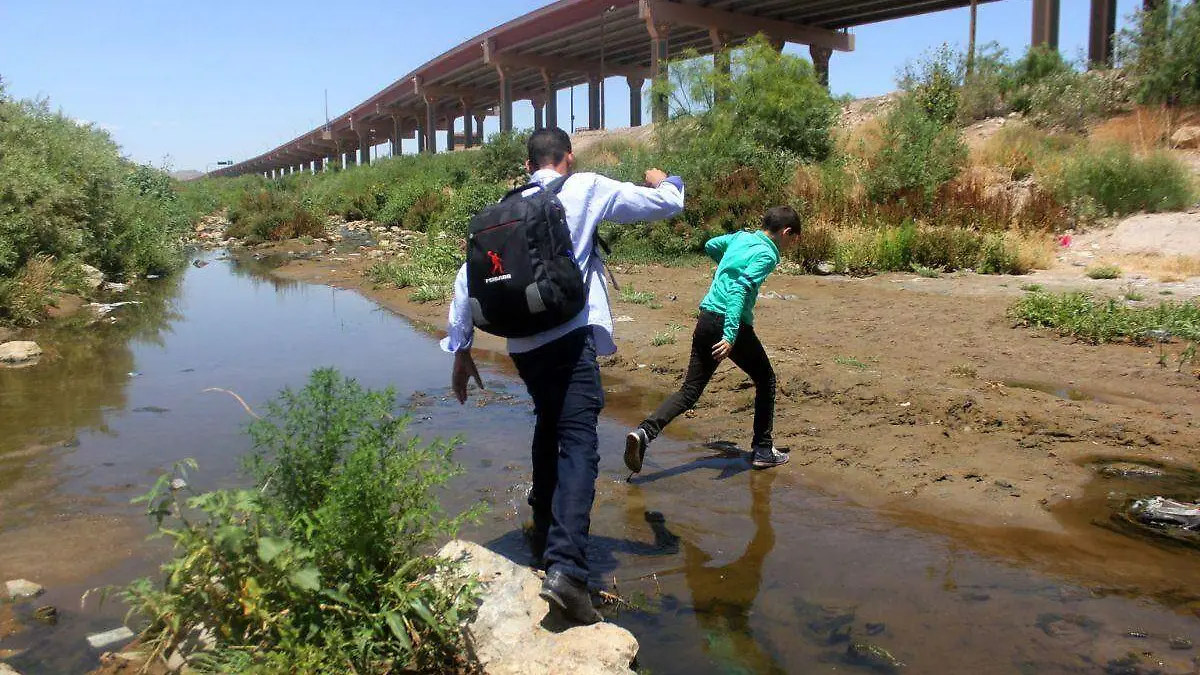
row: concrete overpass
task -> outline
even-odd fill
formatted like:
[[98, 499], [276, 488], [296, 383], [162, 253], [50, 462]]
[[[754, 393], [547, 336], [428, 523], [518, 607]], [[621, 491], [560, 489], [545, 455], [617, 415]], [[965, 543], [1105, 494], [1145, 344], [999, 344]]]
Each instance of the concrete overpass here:
[[[401, 139], [417, 138], [419, 152], [436, 152], [436, 131], [446, 129], [449, 149], [455, 149], [455, 120], [463, 118], [462, 145], [469, 147], [481, 143], [484, 118], [498, 115], [501, 130], [512, 130], [513, 101], [529, 99], [534, 109], [534, 126], [558, 125], [557, 90], [581, 84], [588, 85], [588, 128], [602, 127], [602, 82], [609, 77], [625, 77], [629, 85], [631, 126], [642, 125], [642, 92], [646, 82], [667, 76], [668, 58], [687, 49], [714, 56], [718, 65], [729, 63], [721, 55], [760, 32], [781, 49], [788, 42], [807, 45], [819, 78], [828, 85], [829, 62], [834, 51], [853, 51], [855, 26], [966, 6], [971, 0], [559, 0], [463, 42], [412, 71], [325, 125], [253, 158], [209, 174], [227, 177], [255, 172], [274, 177], [299, 171], [320, 171], [330, 162], [346, 165], [369, 163], [371, 146], [388, 143], [398, 155]], [[1091, 0], [1089, 58], [1092, 63], [1110, 63], [1116, 22], [1116, 0]], [[1057, 48], [1060, 0], [1033, 0], [1032, 42]], [[651, 100], [652, 117], [656, 122], [667, 115], [667, 101]]]

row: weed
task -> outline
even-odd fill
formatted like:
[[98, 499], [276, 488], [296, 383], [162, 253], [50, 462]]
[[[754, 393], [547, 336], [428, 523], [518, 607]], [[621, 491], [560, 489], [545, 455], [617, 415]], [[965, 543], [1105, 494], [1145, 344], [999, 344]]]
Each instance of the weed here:
[[858, 370], [865, 370], [869, 368], [868, 364], [865, 363], [854, 357], [840, 356], [836, 356], [834, 361], [840, 365], [849, 367]]
[[1135, 155], [1127, 146], [1110, 145], [1097, 148], [1086, 148], [1075, 151], [1067, 161], [1057, 185], [1057, 191], [1064, 202], [1074, 204], [1077, 212], [1085, 214], [1093, 210], [1102, 216], [1124, 215], [1138, 211], [1166, 211], [1183, 209], [1192, 202], [1193, 194], [1190, 171], [1177, 160], [1168, 154], [1158, 152], [1143, 156]]
[[969, 365], [963, 364], [954, 366], [950, 369], [950, 373], [952, 376], [961, 377], [968, 379], [973, 379], [977, 378], [977, 370]]
[[662, 331], [655, 334], [650, 342], [654, 346], [674, 345], [677, 341], [677, 337], [675, 331]]
[[935, 268], [929, 267], [916, 263], [912, 263], [911, 267], [913, 272], [917, 274], [918, 276], [926, 278], [937, 278], [941, 277], [941, 271]]
[[413, 248], [408, 257], [377, 263], [366, 270], [365, 275], [375, 284], [391, 284], [399, 288], [413, 288], [408, 299], [420, 303], [448, 300], [452, 293], [454, 275], [462, 264], [463, 257], [456, 239], [444, 236], [430, 236], [424, 244]]
[[[134, 609], [151, 622], [142, 635], [153, 660], [165, 654], [202, 625], [212, 632], [217, 646], [206, 657], [213, 672], [422, 672], [456, 672], [465, 665], [459, 623], [473, 606], [474, 582], [451, 585], [434, 580], [437, 560], [425, 553], [436, 539], [452, 534], [479, 509], [449, 518], [439, 508], [437, 494], [461, 468], [452, 461], [453, 443], [424, 443], [406, 434], [407, 419], [395, 416], [394, 391], [368, 391], [331, 370], [317, 370], [301, 391], [285, 391], [249, 429], [257, 451], [246, 463], [255, 481], [253, 489], [194, 493], [172, 489], [172, 475], [165, 475], [140, 500], [157, 523], [159, 534], [173, 541], [177, 555], [162, 566], [162, 581], [138, 580], [124, 592]], [[191, 461], [176, 468], [181, 474], [196, 466]]]
[[1114, 265], [1101, 264], [1090, 267], [1086, 269], [1085, 274], [1089, 278], [1097, 280], [1109, 280], [1121, 277], [1122, 272], [1120, 268]]
[[227, 232], [231, 237], [261, 241], [278, 241], [304, 236], [315, 237], [324, 235], [324, 224], [314, 213], [303, 205], [298, 197], [278, 189], [263, 189], [256, 192], [248, 192], [230, 209], [229, 216], [231, 224]]
[[1045, 290], [1043, 285], [1035, 283], [1028, 283], [1020, 286], [1020, 290], [1027, 292], [1041, 292]]
[[1200, 340], [1200, 304], [1193, 302], [1174, 303], [1168, 301], [1155, 306], [1131, 306], [1113, 299], [1099, 299], [1087, 293], [1072, 292], [1063, 294], [1033, 293], [1025, 296], [1012, 307], [1011, 314], [1025, 325], [1054, 328], [1061, 334], [1094, 343], [1119, 342], [1147, 343], [1157, 335], [1175, 336], [1187, 340]]
[[627, 284], [621, 287], [619, 298], [623, 302], [647, 306], [653, 306], [655, 303], [655, 295], [647, 291], [638, 291], [633, 284]]
[[1123, 292], [1123, 297], [1128, 301], [1137, 302], [1145, 300], [1145, 294], [1131, 286], [1126, 286]]

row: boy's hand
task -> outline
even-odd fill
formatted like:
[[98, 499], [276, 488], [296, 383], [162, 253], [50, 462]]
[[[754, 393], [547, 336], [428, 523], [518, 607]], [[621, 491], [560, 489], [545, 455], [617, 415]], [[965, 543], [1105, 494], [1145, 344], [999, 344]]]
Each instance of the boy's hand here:
[[719, 363], [727, 357], [728, 357], [732, 349], [732, 345], [726, 340], [723, 339], [714, 345], [712, 351], [712, 355], [715, 361]]
[[646, 171], [644, 177], [646, 185], [653, 188], [657, 188], [669, 177], [666, 173], [659, 169], [655, 168], [651, 168]]
[[460, 404], [465, 404], [468, 397], [468, 388], [469, 380], [473, 377], [481, 390], [485, 388], [477, 368], [469, 350], [456, 352], [452, 369], [452, 389], [456, 398]]

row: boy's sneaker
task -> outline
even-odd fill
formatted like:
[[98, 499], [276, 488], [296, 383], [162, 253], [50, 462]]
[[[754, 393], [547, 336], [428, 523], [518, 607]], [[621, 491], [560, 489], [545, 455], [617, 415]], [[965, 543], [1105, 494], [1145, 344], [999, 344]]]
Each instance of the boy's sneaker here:
[[758, 447], [754, 449], [752, 459], [752, 466], [756, 469], [764, 469], [784, 464], [789, 461], [789, 455], [781, 452], [773, 446]]
[[624, 455], [624, 462], [628, 469], [633, 473], [639, 473], [642, 469], [644, 457], [649, 440], [645, 430], [639, 427], [628, 433], [626, 437], [626, 443]]

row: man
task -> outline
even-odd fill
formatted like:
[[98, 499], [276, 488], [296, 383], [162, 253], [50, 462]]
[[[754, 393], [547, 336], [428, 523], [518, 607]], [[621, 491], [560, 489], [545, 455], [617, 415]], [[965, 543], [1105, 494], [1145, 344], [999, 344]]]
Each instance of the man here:
[[[536, 130], [529, 139], [527, 169], [532, 175], [531, 182], [543, 186], [562, 176], [568, 176], [558, 196], [565, 212], [575, 262], [587, 283], [587, 305], [579, 314], [562, 325], [525, 338], [509, 338], [507, 348], [534, 403], [536, 418], [532, 447], [533, 486], [528, 500], [534, 513], [534, 557], [543, 557], [549, 569], [540, 596], [569, 618], [586, 624], [601, 620], [588, 593], [588, 536], [599, 461], [597, 423], [605, 399], [596, 356], [612, 354], [616, 350], [602, 259], [595, 249], [597, 227], [602, 221], [625, 222], [656, 220], [674, 216], [682, 210], [684, 200], [683, 181], [654, 168], [645, 172], [646, 186], [623, 183], [592, 173], [572, 174], [575, 162], [569, 136], [559, 128]], [[469, 378], [479, 379], [471, 354], [473, 327], [467, 281], [466, 264], [457, 275], [449, 316], [448, 337], [441, 342], [443, 350], [455, 354], [451, 386], [460, 404], [466, 401]]]
[[752, 466], [758, 470], [786, 463], [788, 456], [775, 448], [772, 436], [776, 382], [773, 369], [762, 345], [753, 329], [753, 311], [759, 288], [779, 263], [779, 250], [790, 246], [799, 234], [801, 225], [798, 214], [788, 206], [769, 208], [764, 218], [762, 229], [756, 232], [738, 232], [709, 240], [705, 246], [706, 253], [718, 264], [710, 289], [700, 304], [700, 312], [692, 340], [690, 361], [682, 387], [626, 437], [625, 463], [632, 473], [640, 473], [647, 447], [673, 419], [694, 406], [722, 360], [728, 357], [753, 379], [756, 387], [752, 447]]

